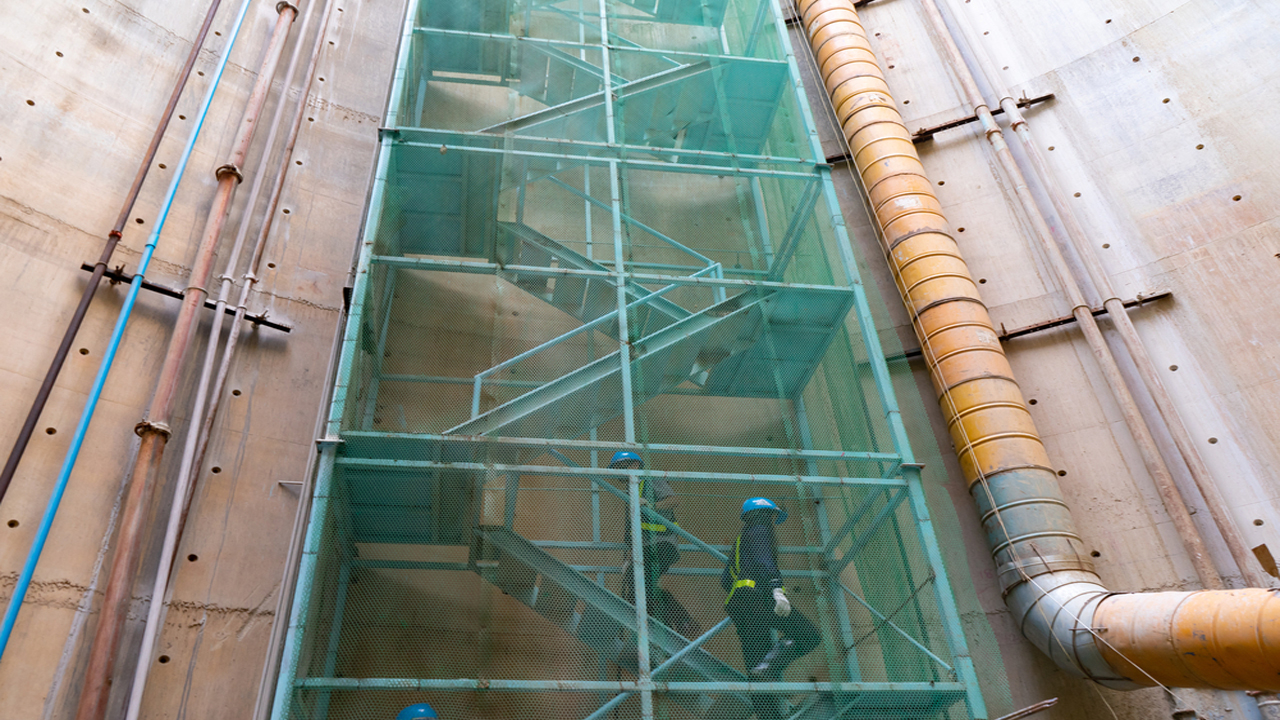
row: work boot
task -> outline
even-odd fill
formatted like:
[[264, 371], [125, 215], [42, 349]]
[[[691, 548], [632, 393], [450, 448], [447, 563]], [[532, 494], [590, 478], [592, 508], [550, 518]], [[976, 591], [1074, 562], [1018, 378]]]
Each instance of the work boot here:
[[788, 664], [795, 659], [788, 651], [794, 646], [794, 639], [784, 638], [775, 644], [762, 659], [760, 663], [749, 671], [752, 676], [759, 679], [774, 678], [780, 678], [783, 671]]

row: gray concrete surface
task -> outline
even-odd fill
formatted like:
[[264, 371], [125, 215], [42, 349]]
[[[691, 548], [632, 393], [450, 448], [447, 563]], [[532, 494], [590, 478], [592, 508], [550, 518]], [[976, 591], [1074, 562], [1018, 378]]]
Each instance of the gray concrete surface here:
[[[332, 20], [295, 158], [263, 267], [265, 273], [249, 305], [295, 327], [287, 336], [267, 330], [248, 332], [229, 384], [242, 394], [228, 399], [200, 479], [160, 649], [171, 661], [156, 665], [144, 707], [145, 717], [241, 717], [251, 711], [297, 497], [278, 481], [299, 481], [305, 465], [353, 246], [359, 230], [368, 175], [403, 4], [339, 2]], [[0, 97], [4, 97], [0, 126], [0, 265], [8, 276], [1, 291], [11, 320], [0, 357], [0, 442], [7, 452], [87, 278], [78, 265], [96, 259], [207, 7], [206, 3], [84, 1], [0, 8]], [[137, 442], [132, 430], [150, 397], [177, 300], [142, 295], [0, 670], [0, 705], [6, 718], [69, 717], [106, 577], [103, 567], [121, 487]], [[103, 286], [87, 320], [73, 351], [2, 509], [4, 541], [0, 543], [0, 591], [8, 601], [126, 288]], [[181, 287], [212, 195], [213, 169], [223, 163], [276, 14], [273, 2], [254, 2], [162, 237], [150, 278], [162, 284]], [[148, 178], [115, 260], [134, 267], [240, 2], [224, 2], [203, 53], [177, 111], [190, 119], [175, 119]], [[136, 647], [160, 538], [157, 532], [137, 590], [126, 647]], [[171, 479], [179, 446], [168, 453], [162, 475]], [[266, 133], [259, 132], [248, 166], [255, 167]], [[185, 428], [187, 403], [179, 403], [177, 437]], [[249, 186], [244, 184], [233, 217], [231, 235]], [[278, 80], [266, 117], [281, 94]]]
[[[1280, 276], [1277, 141], [1280, 7], [1260, 0], [1076, 0], [1070, 3], [950, 0], [952, 9], [973, 28], [1015, 91], [1058, 96], [1027, 114], [1061, 185], [1079, 194], [1079, 211], [1122, 295], [1167, 288], [1174, 298], [1133, 312], [1139, 328], [1168, 384], [1250, 544], [1277, 547], [1280, 403], [1277, 362], [1280, 303], [1272, 290]], [[278, 482], [301, 479], [362, 207], [403, 5], [402, 0], [337, 0], [337, 5], [296, 157], [266, 259], [271, 265], [249, 305], [295, 326], [289, 337], [257, 330], [245, 344], [230, 383], [243, 394], [229, 399], [203, 470], [160, 648], [170, 661], [156, 666], [144, 705], [144, 717], [244, 717], [252, 708], [297, 496]], [[140, 0], [62, 0], [34, 5], [0, 1], [0, 303], [8, 316], [0, 352], [0, 447], [7, 451], [87, 277], [78, 266], [96, 257], [205, 9], [203, 4]], [[0, 705], [6, 718], [69, 718], [94, 623], [119, 491], [137, 441], [131, 430], [148, 402], [177, 301], [142, 296], [0, 672]], [[1195, 578], [1087, 349], [1073, 330], [1063, 328], [1006, 345], [1050, 452], [1102, 575], [1117, 590], [1192, 588]], [[950, 218], [997, 322], [1013, 328], [1069, 313], [977, 131], [966, 127], [940, 135], [921, 152]], [[1168, 718], [1172, 700], [1160, 690], [1116, 694], [1068, 679], [1025, 644], [1005, 613], [969, 500], [950, 465], [950, 491], [964, 544], [951, 543], [993, 626], [1017, 708], [1054, 695], [1063, 701], [1042, 718]], [[10, 493], [0, 507], [0, 598], [8, 601], [125, 290], [103, 287], [73, 351]], [[275, 14], [271, 2], [253, 6], [152, 267], [154, 281], [181, 286], [225, 153]], [[910, 126], [934, 124], [966, 113], [913, 1], [870, 4], [863, 15]], [[851, 179], [839, 169], [840, 192], [872, 285], [887, 299], [888, 319], [908, 345], [910, 334]], [[116, 258], [133, 268], [170, 176], [154, 168]], [[1178, 692], [1210, 718], [1249, 717], [1249, 703], [1234, 695]], [[1221, 568], [1231, 562], [1183, 469], [1174, 469]], [[190, 125], [177, 119], [156, 161], [172, 167]], [[128, 642], [136, 645], [149, 591], [139, 584]], [[178, 111], [193, 113], [206, 86], [196, 76]], [[210, 70], [225, 38], [213, 36], [196, 69]], [[228, 0], [213, 28], [225, 34], [238, 3]], [[925, 407], [936, 411], [922, 370], [917, 385]], [[832, 131], [818, 116], [830, 152], [838, 149]]]

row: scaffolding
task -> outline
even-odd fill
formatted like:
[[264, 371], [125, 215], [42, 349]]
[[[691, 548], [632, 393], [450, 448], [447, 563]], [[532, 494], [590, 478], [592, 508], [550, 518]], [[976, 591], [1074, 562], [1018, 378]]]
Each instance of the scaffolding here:
[[[390, 718], [411, 702], [430, 702], [444, 718], [747, 718], [766, 695], [791, 719], [987, 717], [889, 371], [806, 102], [780, 10], [772, 0], [410, 0], [373, 183], [273, 712], [275, 719]], [[769, 496], [794, 518], [777, 529], [779, 564], [795, 608], [815, 621], [822, 643], [780, 678], [752, 678], [743, 667], [719, 579], [738, 528], [743, 500]], [[661, 577], [645, 564], [644, 547], [662, 522], [675, 534], [681, 559]], [[675, 490], [679, 526], [657, 508], [658, 478]], [[639, 453], [644, 469], [607, 467], [613, 452]]]

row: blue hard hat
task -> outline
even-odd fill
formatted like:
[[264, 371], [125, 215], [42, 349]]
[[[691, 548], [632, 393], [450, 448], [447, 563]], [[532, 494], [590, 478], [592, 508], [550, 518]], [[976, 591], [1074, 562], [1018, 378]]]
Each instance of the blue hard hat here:
[[763, 497], [756, 497], [744, 501], [742, 508], [741, 517], [745, 518], [746, 514], [754, 510], [769, 510], [776, 513], [775, 524], [780, 525], [787, 519], [787, 512], [779, 507], [770, 499]]
[[426, 703], [418, 703], [406, 707], [398, 713], [395, 720], [435, 720], [439, 717], [432, 707]]
[[608, 466], [610, 468], [616, 468], [622, 463], [626, 461], [634, 461], [639, 463], [640, 467], [644, 468], [644, 463], [641, 457], [636, 453], [629, 451], [617, 451], [612, 457]]

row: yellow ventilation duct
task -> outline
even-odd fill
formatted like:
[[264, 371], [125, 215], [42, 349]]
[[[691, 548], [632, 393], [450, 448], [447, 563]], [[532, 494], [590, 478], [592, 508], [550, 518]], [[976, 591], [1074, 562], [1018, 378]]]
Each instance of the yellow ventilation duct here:
[[1113, 594], [1102, 585], [1078, 535], [1045, 450], [973, 280], [955, 242], [851, 0], [800, 0], [798, 5], [811, 48], [881, 231], [889, 264], [920, 341], [963, 472], [991, 546], [1005, 600], [1024, 634], [1063, 669], [1116, 689], [1128, 689], [1156, 685], [1243, 690], [1280, 690], [1280, 602], [1271, 590], [1256, 590]]

